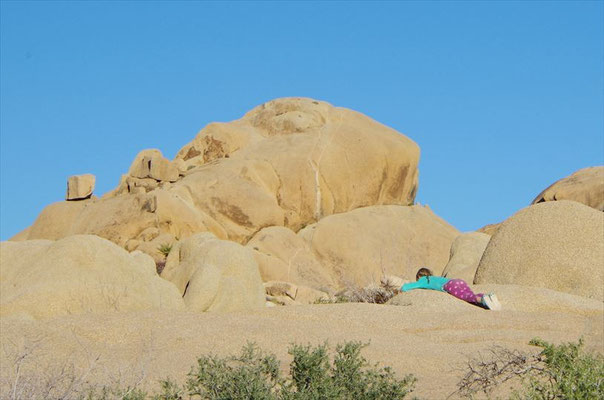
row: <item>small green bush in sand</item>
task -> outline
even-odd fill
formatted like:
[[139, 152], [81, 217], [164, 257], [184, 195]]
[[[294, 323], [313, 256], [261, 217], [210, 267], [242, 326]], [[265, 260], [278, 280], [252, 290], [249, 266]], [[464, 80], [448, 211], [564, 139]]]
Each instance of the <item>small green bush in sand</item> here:
[[336, 347], [336, 353], [331, 363], [326, 344], [317, 347], [293, 345], [288, 352], [293, 356], [288, 377], [282, 377], [279, 370], [279, 364], [274, 355], [263, 354], [253, 343], [245, 346], [240, 356], [221, 358], [214, 356], [204, 356], [199, 358], [197, 366], [190, 374], [186, 385], [182, 387], [170, 381], [163, 381], [161, 393], [154, 396], [154, 400], [179, 400], [189, 398], [209, 400], [312, 400], [316, 399], [331, 400], [391, 400], [402, 399], [413, 390], [415, 378], [409, 375], [400, 380], [396, 378], [390, 368], [380, 368], [371, 365], [359, 354], [366, 345], [356, 342], [349, 342]]

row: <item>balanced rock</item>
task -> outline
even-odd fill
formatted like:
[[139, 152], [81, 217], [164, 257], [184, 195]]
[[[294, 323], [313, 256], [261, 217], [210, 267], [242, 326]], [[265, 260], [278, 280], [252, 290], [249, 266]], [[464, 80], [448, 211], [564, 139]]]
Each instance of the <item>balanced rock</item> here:
[[0, 315], [19, 313], [25, 313], [37, 318], [48, 318], [53, 316], [91, 312], [122, 311], [130, 311], [163, 308], [176, 310], [185, 308], [182, 299], [174, 285], [160, 278], [155, 271], [155, 264], [150, 257], [141, 253], [130, 254], [118, 246], [100, 237], [89, 235], [75, 235], [56, 241], [40, 240], [16, 242], [1, 242], [0, 247]]
[[577, 171], [569, 176], [559, 180], [544, 190], [533, 200], [532, 204], [550, 201], [565, 200], [573, 200], [584, 204], [600, 211], [604, 211], [604, 166], [599, 166], [581, 169]]
[[[264, 103], [234, 122], [209, 124], [169, 162], [156, 150], [144, 151], [138, 155], [117, 189], [88, 205], [85, 215], [76, 216], [77, 224], [60, 229], [37, 226], [27, 234], [27, 239], [44, 239], [43, 233], [51, 229], [56, 238], [76, 233], [94, 233], [121, 245], [132, 239], [140, 241], [138, 234], [151, 226], [181, 239], [198, 232], [211, 232], [220, 238], [245, 243], [265, 226], [284, 226], [295, 231], [328, 215], [345, 212], [361, 207], [386, 204], [407, 205], [413, 204], [418, 182], [419, 147], [413, 141], [398, 132], [354, 111], [306, 98], [285, 98]], [[106, 207], [105, 203], [146, 204], [148, 198], [155, 198], [146, 208], [152, 218], [141, 218], [140, 208]], [[42, 225], [55, 218], [37, 219], [34, 225]]]
[[173, 245], [167, 258], [165, 267], [160, 275], [174, 284], [183, 296], [184, 302], [189, 310], [198, 312], [213, 311], [237, 311], [261, 308], [265, 306], [265, 300], [264, 289], [257, 264], [250, 250], [236, 243], [218, 239], [210, 233], [199, 233]]
[[91, 174], [86, 174], [82, 175], [77, 175], [68, 177], [67, 187], [66, 200], [80, 200], [87, 199], [91, 197], [95, 186], [95, 176]]
[[443, 271], [442, 276], [454, 279], [462, 279], [469, 283], [472, 283], [478, 266], [485, 249], [490, 239], [488, 234], [477, 232], [470, 232], [459, 235], [452, 243], [450, 253], [450, 259]]
[[604, 230], [604, 218], [601, 212], [577, 202], [563, 200], [554, 202], [546, 202], [531, 206], [520, 211], [505, 221], [489, 242], [476, 272], [475, 283], [513, 284], [549, 288], [555, 290], [600, 300], [604, 300], [604, 241], [602, 237]]
[[316, 224], [310, 225], [297, 233], [308, 243], [316, 257], [326, 271], [336, 279], [336, 288], [349, 287], [363, 287], [373, 283], [378, 283], [383, 275], [395, 275], [408, 280], [415, 279], [416, 271], [423, 266], [429, 266], [435, 275], [440, 275], [447, 263], [452, 242], [460, 234], [456, 229], [435, 215], [429, 208], [418, 206], [397, 206], [391, 205], [360, 208], [346, 213], [332, 215], [324, 218]]
[[160, 151], [156, 149], [142, 150], [136, 157], [131, 166], [128, 175], [135, 178], [142, 179], [150, 178], [159, 181], [175, 182], [179, 176], [178, 168], [169, 161], [170, 160], [165, 159]]

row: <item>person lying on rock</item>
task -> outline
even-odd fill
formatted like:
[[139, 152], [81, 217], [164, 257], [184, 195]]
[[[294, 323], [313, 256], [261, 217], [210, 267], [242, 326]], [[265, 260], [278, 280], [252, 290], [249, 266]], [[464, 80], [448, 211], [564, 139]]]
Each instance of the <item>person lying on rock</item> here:
[[416, 274], [416, 282], [411, 282], [398, 278], [388, 277], [388, 284], [395, 284], [400, 287], [400, 292], [406, 292], [416, 289], [427, 289], [447, 292], [455, 297], [470, 303], [492, 310], [501, 310], [501, 305], [495, 294], [491, 293], [485, 295], [481, 293], [475, 294], [464, 280], [460, 279], [452, 279], [444, 277], [434, 276], [429, 268], [421, 267]]

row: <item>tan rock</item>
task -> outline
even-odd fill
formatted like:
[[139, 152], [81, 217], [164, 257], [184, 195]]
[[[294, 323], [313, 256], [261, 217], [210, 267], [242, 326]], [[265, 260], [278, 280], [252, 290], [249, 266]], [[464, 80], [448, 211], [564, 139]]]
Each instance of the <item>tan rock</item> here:
[[501, 225], [501, 223], [496, 223], [492, 224], [489, 224], [484, 226], [477, 230], [477, 232], [486, 234], [492, 236], [495, 234]]
[[91, 174], [86, 174], [82, 175], [77, 175], [68, 177], [67, 187], [66, 200], [81, 200], [86, 199], [91, 197], [95, 186], [95, 176]]
[[604, 242], [601, 237], [604, 230], [604, 220], [602, 213], [580, 203], [571, 201], [555, 201], [542, 203], [525, 208], [506, 220], [491, 239], [480, 262], [475, 278], [475, 283], [513, 284], [549, 288], [555, 290], [600, 300], [604, 300]]
[[263, 284], [266, 294], [270, 296], [287, 296], [294, 300], [296, 299], [298, 288], [297, 286], [287, 282], [274, 281], [270, 281]]
[[246, 310], [265, 307], [265, 297], [264, 290], [257, 265], [250, 250], [236, 243], [218, 239], [210, 233], [199, 233], [174, 245], [167, 259], [166, 264], [161, 276], [174, 283], [183, 295], [184, 302], [189, 310], [201, 312], [206, 311], [223, 311]]
[[[199, 232], [209, 231], [222, 238], [246, 244], [260, 229], [271, 226], [285, 226], [295, 231], [328, 215], [377, 204], [412, 205], [417, 187], [419, 148], [415, 143], [403, 135], [359, 113], [310, 99], [300, 98], [285, 98], [272, 101], [255, 108], [236, 121], [210, 124], [180, 151], [173, 162], [166, 160], [158, 150], [145, 150], [136, 157], [127, 175], [123, 177], [117, 189], [90, 204], [86, 211], [77, 215], [73, 224], [60, 224], [61, 228], [42, 226], [57, 219], [52, 217], [37, 221], [28, 239], [46, 238], [45, 232], [52, 231], [54, 238], [81, 233], [93, 233], [124, 246], [128, 240], [135, 239], [145, 229], [153, 227], [182, 239]], [[147, 213], [140, 213], [144, 203]]]
[[304, 286], [298, 286], [287, 282], [273, 281], [263, 283], [267, 296], [267, 300], [275, 302], [275, 301], [282, 305], [294, 304], [282, 299], [283, 297], [287, 297], [297, 304], [312, 304], [322, 299], [326, 301], [330, 297], [328, 293]]
[[323, 291], [317, 290], [313, 288], [305, 286], [298, 286], [295, 299], [297, 303], [304, 304], [313, 304], [320, 300], [327, 300], [331, 297], [329, 294]]
[[335, 287], [336, 277], [319, 263], [307, 242], [288, 228], [275, 226], [262, 229], [247, 243], [246, 247], [253, 249], [256, 260], [259, 265], [261, 276], [264, 281], [283, 281], [298, 285], [302, 285], [317, 288]]
[[452, 243], [450, 253], [450, 258], [441, 275], [453, 279], [461, 279], [472, 284], [479, 262], [491, 237], [487, 234], [476, 232], [470, 232], [459, 235]]
[[301, 304], [299, 303], [288, 296], [279, 296], [267, 295], [266, 298], [267, 302], [269, 302], [275, 305], [280, 306], [285, 306], [297, 305]]
[[77, 235], [65, 238], [55, 242], [47, 241], [4, 242], [0, 244], [0, 315], [19, 313], [26, 313], [36, 318], [48, 318], [52, 316], [93, 312], [147, 310], [156, 308], [183, 309], [184, 305], [179, 293], [173, 285], [157, 276], [153, 263], [148, 257], [138, 253], [131, 254], [107, 240], [92, 235]]
[[66, 201], [53, 203], [45, 207], [31, 226], [19, 236], [19, 240], [45, 239], [52, 240], [57, 240], [73, 233], [73, 225], [79, 220], [79, 216], [83, 209], [87, 208], [94, 200], [89, 202], [70, 202]]
[[379, 282], [383, 275], [396, 275], [406, 279], [415, 279], [416, 270], [423, 266], [429, 266], [435, 274], [441, 274], [448, 260], [451, 244], [459, 232], [428, 209], [420, 206], [374, 206], [357, 209], [349, 212], [326, 217], [320, 221], [301, 230], [298, 235], [306, 240], [324, 269], [337, 277], [338, 287], [356, 286], [362, 287]]
[[178, 179], [179, 175], [177, 166], [173, 165], [169, 160], [165, 159], [160, 151], [155, 149], [141, 151], [136, 157], [131, 166], [128, 174], [132, 177], [141, 179], [150, 178], [159, 181], [165, 181], [174, 182]]
[[531, 204], [535, 204], [548, 201], [567, 200], [577, 201], [600, 211], [604, 211], [604, 166], [586, 168], [579, 170], [567, 177], [560, 179], [540, 193]]

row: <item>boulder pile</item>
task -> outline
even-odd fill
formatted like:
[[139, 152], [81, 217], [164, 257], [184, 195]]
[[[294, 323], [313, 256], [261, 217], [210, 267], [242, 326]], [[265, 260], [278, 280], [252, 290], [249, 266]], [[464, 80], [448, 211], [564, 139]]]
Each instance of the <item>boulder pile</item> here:
[[[93, 196], [95, 177], [89, 174], [69, 177], [65, 201], [48, 205], [30, 227], [0, 246], [0, 312], [3, 347], [28, 341], [39, 343], [53, 363], [74, 352], [74, 345], [85, 342], [87, 355], [95, 351], [106, 360], [103, 372], [132, 365], [134, 346], [152, 348], [160, 361], [144, 362], [155, 382], [170, 373], [186, 371], [199, 351], [224, 351], [247, 340], [277, 346], [281, 360], [287, 357], [286, 345], [293, 341], [308, 342], [358, 340], [377, 344], [372, 357], [393, 362], [398, 372], [412, 373], [454, 389], [450, 367], [459, 364], [459, 348], [475, 354], [492, 344], [511, 343], [518, 349], [543, 332], [549, 340], [586, 338], [591, 346], [604, 345], [604, 167], [586, 168], [549, 186], [527, 207], [500, 224], [489, 225], [480, 232], [460, 232], [426, 207], [414, 204], [418, 185], [419, 147], [410, 138], [359, 113], [308, 98], [283, 98], [264, 103], [233, 122], [208, 124], [170, 161], [157, 149], [140, 151], [116, 188], [100, 198]], [[504, 310], [497, 314], [435, 291], [398, 292], [401, 283], [415, 279], [416, 269], [426, 266], [435, 274], [476, 283], [475, 292], [497, 292]], [[444, 398], [451, 393], [439, 389], [419, 394], [431, 398]], [[343, 299], [388, 304], [332, 304]], [[0, 369], [0, 398], [4, 387], [9, 369]], [[30, 356], [32, 370], [51, 367]], [[98, 374], [98, 383], [110, 379]], [[5, 351], [0, 360], [8, 363]]]

